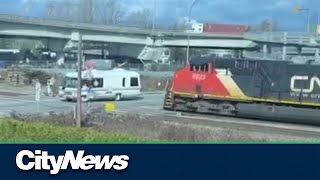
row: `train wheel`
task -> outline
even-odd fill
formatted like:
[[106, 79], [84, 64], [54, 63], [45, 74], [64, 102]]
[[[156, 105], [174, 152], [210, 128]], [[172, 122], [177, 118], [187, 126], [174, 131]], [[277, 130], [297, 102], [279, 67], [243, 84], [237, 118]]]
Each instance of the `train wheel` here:
[[236, 112], [236, 108], [234, 104], [228, 103], [224, 102], [226, 103], [220, 103], [218, 106], [218, 114], [223, 115], [231, 116], [235, 116], [237, 111]]

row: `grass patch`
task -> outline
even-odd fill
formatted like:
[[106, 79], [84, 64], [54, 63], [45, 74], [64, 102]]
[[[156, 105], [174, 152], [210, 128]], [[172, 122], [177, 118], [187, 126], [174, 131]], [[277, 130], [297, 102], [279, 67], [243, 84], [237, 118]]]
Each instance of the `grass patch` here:
[[45, 143], [79, 143], [83, 144], [88, 143], [141, 143], [146, 142], [141, 138], [135, 137], [133, 136], [114, 133], [102, 132], [94, 130], [74, 128], [72, 127], [62, 127], [45, 123], [33, 122], [24, 122], [8, 119], [0, 119], [0, 142], [3, 143]]

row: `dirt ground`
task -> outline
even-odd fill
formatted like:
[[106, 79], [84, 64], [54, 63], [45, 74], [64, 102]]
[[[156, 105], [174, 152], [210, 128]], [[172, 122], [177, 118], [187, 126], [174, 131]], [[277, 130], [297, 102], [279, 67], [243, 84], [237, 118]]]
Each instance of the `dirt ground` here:
[[[119, 133], [137, 136], [152, 141], [177, 142], [201, 142], [205, 143], [224, 142], [222, 143], [235, 142], [280, 142], [319, 142], [319, 137], [307, 137], [295, 136], [287, 134], [280, 134], [268, 132], [248, 131], [230, 128], [200, 125], [190, 124], [182, 122], [173, 121], [168, 117], [153, 117], [134, 114], [108, 114], [100, 110], [85, 118], [83, 123], [83, 127], [102, 131]], [[72, 113], [68, 114], [51, 114], [48, 116], [36, 116], [38, 115], [20, 116], [13, 113], [12, 117], [19, 120], [26, 121], [48, 122], [64, 126], [75, 126], [75, 121], [72, 116]]]

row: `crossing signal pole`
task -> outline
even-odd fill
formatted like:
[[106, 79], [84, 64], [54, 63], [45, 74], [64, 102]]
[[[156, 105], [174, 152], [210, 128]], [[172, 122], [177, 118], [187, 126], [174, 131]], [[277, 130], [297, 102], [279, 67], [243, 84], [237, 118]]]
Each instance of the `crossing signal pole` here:
[[78, 65], [77, 69], [78, 73], [77, 96], [76, 114], [76, 121], [77, 127], [81, 127], [81, 112], [82, 108], [81, 103], [82, 103], [81, 92], [82, 85], [81, 81], [82, 77], [82, 62], [83, 58], [82, 49], [82, 36], [79, 32], [78, 37]]

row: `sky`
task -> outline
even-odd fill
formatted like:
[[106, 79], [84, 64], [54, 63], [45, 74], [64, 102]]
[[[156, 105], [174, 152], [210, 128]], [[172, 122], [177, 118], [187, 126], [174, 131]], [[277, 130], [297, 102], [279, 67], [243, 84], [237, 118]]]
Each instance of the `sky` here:
[[[320, 0], [199, 0], [192, 9], [191, 18], [202, 23], [228, 23], [252, 25], [256, 25], [266, 19], [278, 22], [282, 29], [293, 31], [306, 31], [307, 27], [307, 12], [295, 13], [294, 8], [298, 5], [304, 8], [309, 8], [311, 13], [310, 24], [316, 24], [318, 20], [318, 13], [320, 16], [320, 9], [316, 9], [320, 6]], [[166, 23], [171, 24], [178, 20], [188, 16], [188, 10], [194, 0], [120, 0], [126, 12], [137, 10], [143, 8], [148, 8], [152, 10], [156, 7], [156, 21], [161, 24]], [[33, 2], [33, 6], [29, 8], [29, 16], [43, 17], [46, 0], [0, 0], [0, 14], [10, 14], [23, 15], [28, 3]], [[55, 0], [59, 2], [63, 0]]]

